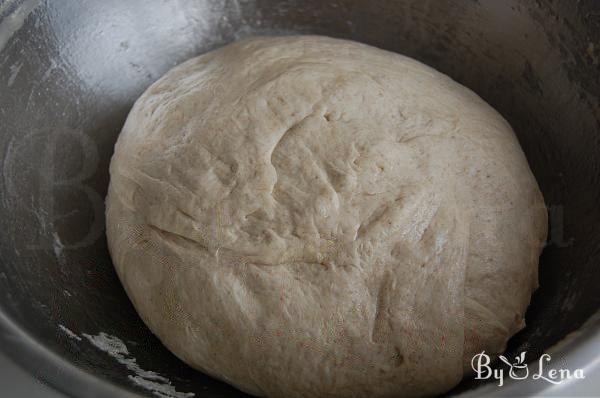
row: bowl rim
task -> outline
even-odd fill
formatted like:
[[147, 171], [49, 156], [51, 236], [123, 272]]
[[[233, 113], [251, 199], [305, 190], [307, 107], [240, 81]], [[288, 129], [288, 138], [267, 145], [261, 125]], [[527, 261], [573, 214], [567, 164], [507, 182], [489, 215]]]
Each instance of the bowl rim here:
[[63, 358], [46, 347], [20, 327], [0, 309], [0, 351], [6, 355], [14, 363], [36, 379], [63, 394], [70, 397], [102, 397], [139, 398], [143, 397], [117, 385], [108, 380], [89, 373]]
[[[93, 397], [140, 398], [150, 395], [137, 394], [106, 379], [87, 372], [61, 357], [46, 347], [20, 327], [0, 308], [0, 350], [17, 365], [45, 384], [70, 397]], [[584, 375], [600, 374], [600, 314], [599, 309], [579, 328], [565, 336], [562, 340], [551, 347], [546, 352], [564, 359], [570, 370], [583, 369]], [[465, 392], [453, 395], [463, 398], [473, 398], [483, 396], [533, 396], [558, 392], [571, 384], [572, 380], [556, 385], [540, 380], [526, 380], [520, 381], [508, 379], [503, 387], [498, 387], [493, 383], [487, 383]], [[549, 362], [547, 369], [560, 368], [555, 363]]]

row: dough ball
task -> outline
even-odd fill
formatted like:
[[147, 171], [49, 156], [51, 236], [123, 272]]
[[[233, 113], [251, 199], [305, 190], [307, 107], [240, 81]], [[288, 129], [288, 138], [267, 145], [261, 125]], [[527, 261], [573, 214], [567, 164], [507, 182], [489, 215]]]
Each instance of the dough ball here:
[[158, 80], [136, 102], [119, 137], [110, 168], [111, 179], [107, 202], [107, 238], [116, 270], [128, 294], [146, 324], [174, 354], [195, 368], [255, 395], [273, 397], [411, 397], [441, 393], [456, 385], [470, 368], [469, 361], [475, 352], [502, 353], [508, 338], [524, 326], [523, 316], [537, 283], [537, 265], [547, 226], [543, 199], [509, 123], [478, 96], [446, 76], [410, 58], [357, 43], [315, 36], [246, 39], [182, 63]]

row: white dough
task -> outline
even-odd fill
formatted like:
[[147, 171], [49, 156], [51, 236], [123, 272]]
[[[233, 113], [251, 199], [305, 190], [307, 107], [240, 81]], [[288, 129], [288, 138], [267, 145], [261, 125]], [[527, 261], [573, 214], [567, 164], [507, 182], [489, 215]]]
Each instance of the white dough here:
[[543, 199], [509, 123], [474, 93], [446, 76], [410, 58], [357, 43], [314, 36], [251, 39], [235, 43], [180, 64], [151, 86], [136, 102], [119, 137], [110, 168], [111, 179], [107, 202], [107, 235], [112, 258], [123, 285], [143, 320], [172, 352], [192, 366], [254, 395], [273, 397], [411, 397], [442, 393], [460, 382], [474, 352], [502, 353], [508, 338], [524, 326], [523, 316], [537, 283], [538, 258], [546, 235], [547, 222]]

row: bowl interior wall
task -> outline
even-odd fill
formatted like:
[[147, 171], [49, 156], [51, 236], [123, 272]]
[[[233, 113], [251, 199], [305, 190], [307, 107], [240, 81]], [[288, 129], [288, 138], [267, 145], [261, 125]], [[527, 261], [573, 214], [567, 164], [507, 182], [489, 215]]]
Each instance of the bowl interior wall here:
[[[261, 34], [320, 34], [355, 40], [414, 57], [434, 67], [474, 90], [503, 114], [515, 130], [549, 207], [551, 227], [549, 242], [541, 258], [540, 286], [527, 313], [527, 327], [512, 340], [508, 351], [538, 354], [578, 327], [599, 308], [600, 254], [600, 149], [599, 120], [600, 5], [591, 1], [572, 1], [345, 0], [325, 1], [217, 0], [40, 2], [36, 0], [0, 2], [0, 90], [0, 153], [2, 157], [0, 199], [0, 310], [38, 341], [78, 367], [132, 391], [150, 394], [130, 381], [127, 368], [91, 344], [83, 334], [96, 335], [102, 332], [121, 338], [142, 368], [168, 376], [178, 391], [189, 391], [207, 397], [244, 395], [221, 383], [196, 373], [164, 349], [138, 318], [114, 273], [104, 237], [104, 199], [108, 183], [108, 167], [115, 140], [134, 100], [147, 86], [180, 61], [240, 38]], [[67, 335], [62, 326], [76, 333], [81, 341]]]

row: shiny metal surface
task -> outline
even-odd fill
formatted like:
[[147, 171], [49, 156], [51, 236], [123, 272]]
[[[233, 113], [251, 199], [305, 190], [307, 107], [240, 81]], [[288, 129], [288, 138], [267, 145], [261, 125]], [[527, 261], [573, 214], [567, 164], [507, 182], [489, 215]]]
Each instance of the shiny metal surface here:
[[[148, 331], [128, 301], [113, 270], [104, 239], [103, 201], [108, 182], [108, 165], [116, 137], [134, 100], [150, 84], [173, 65], [190, 57], [242, 37], [259, 34], [313, 33], [352, 39], [415, 57], [470, 87], [500, 111], [514, 127], [550, 208], [551, 232], [540, 266], [540, 287], [527, 314], [527, 328], [510, 341], [509, 354], [527, 350], [532, 360], [581, 325], [600, 307], [600, 206], [600, 3], [594, 1], [462, 0], [337, 0], [324, 2], [315, 0], [171, 0], [83, 1], [0, 0], [0, 220], [0, 348], [44, 379], [73, 396], [152, 396], [152, 387], [135, 382], [136, 373], [85, 338], [103, 333], [120, 338], [141, 369], [154, 371], [168, 379], [173, 391], [204, 397], [244, 396], [232, 388], [194, 371], [170, 354]], [[574, 345], [566, 345], [558, 353], [568, 364], [591, 363], [594, 357], [577, 355], [577, 348], [598, 353], [598, 323], [590, 325]], [[530, 384], [513, 391], [532, 393], [541, 389]], [[456, 392], [477, 387], [475, 382], [466, 381]]]

